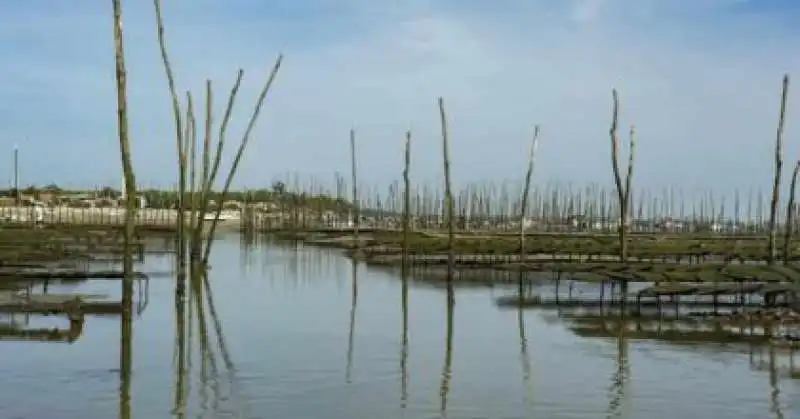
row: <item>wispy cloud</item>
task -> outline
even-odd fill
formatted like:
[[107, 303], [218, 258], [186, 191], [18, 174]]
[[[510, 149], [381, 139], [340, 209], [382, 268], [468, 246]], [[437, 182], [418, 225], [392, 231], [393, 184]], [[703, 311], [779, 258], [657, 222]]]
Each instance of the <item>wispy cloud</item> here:
[[[769, 183], [781, 74], [797, 73], [800, 63], [792, 49], [800, 37], [790, 23], [800, 12], [788, 1], [694, 0], [577, 0], [573, 1], [511, 0], [500, 2], [415, 0], [390, 3], [359, 0], [227, 0], [166, 0], [167, 33], [181, 87], [201, 96], [205, 77], [213, 79], [219, 111], [238, 68], [244, 67], [246, 83], [238, 106], [235, 133], [241, 133], [258, 90], [277, 53], [284, 52], [286, 59], [237, 182], [254, 187], [290, 171], [323, 176], [348, 169], [347, 132], [353, 125], [358, 130], [361, 174], [376, 183], [397, 179], [401, 169], [403, 132], [414, 131], [414, 177], [433, 180], [440, 174], [436, 96], [444, 95], [451, 119], [454, 176], [458, 181], [521, 177], [533, 124], [543, 124], [539, 177], [578, 182], [610, 182], [608, 131], [611, 87], [620, 90], [624, 125], [636, 123], [639, 134], [637, 183], [657, 187], [668, 184], [728, 188]], [[21, 143], [24, 183], [118, 184], [119, 170], [116, 133], [110, 3], [30, 1], [0, 4], [0, 151]], [[126, 1], [126, 25], [135, 163], [142, 183], [163, 186], [173, 182], [175, 153], [168, 94], [158, 52], [151, 2]], [[787, 162], [799, 156], [793, 94], [787, 131]]]
[[575, 0], [571, 12], [572, 18], [580, 22], [594, 21], [600, 18], [604, 8], [605, 0]]

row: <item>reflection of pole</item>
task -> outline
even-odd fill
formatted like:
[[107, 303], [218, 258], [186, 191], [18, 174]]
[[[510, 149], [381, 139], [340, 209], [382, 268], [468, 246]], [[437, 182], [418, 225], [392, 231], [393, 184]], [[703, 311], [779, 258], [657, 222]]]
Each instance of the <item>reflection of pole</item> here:
[[15, 202], [18, 207], [20, 202], [19, 179], [19, 164], [18, 166], [19, 161], [18, 156], [19, 158], [19, 150], [18, 145], [14, 144], [14, 182]]

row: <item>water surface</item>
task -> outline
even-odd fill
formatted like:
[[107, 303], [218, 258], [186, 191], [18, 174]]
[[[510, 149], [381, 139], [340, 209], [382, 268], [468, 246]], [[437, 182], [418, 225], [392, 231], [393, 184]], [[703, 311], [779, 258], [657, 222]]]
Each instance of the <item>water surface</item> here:
[[[213, 254], [211, 280], [215, 306], [224, 334], [224, 349], [220, 346], [210, 319], [208, 346], [215, 356], [203, 364], [196, 322], [186, 345], [192, 345], [185, 410], [174, 411], [176, 380], [176, 327], [173, 279], [161, 276], [150, 280], [146, 309], [134, 320], [132, 345], [133, 355], [130, 396], [130, 417], [148, 419], [165, 418], [184, 412], [186, 417], [305, 418], [356, 419], [388, 418], [587, 418], [612, 417], [654, 419], [680, 417], [773, 418], [800, 416], [798, 381], [789, 378], [787, 355], [727, 344], [684, 345], [619, 338], [581, 338], [552, 311], [499, 309], [493, 299], [514, 292], [515, 286], [457, 288], [449, 323], [446, 289], [412, 281], [408, 287], [405, 350], [400, 276], [384, 270], [358, 265], [354, 284], [352, 263], [336, 251], [272, 245], [244, 246], [237, 235], [219, 238]], [[86, 320], [83, 335], [75, 343], [0, 342], [0, 377], [0, 417], [5, 419], [57, 417], [62, 419], [107, 418], [120, 415], [120, 318], [95, 316]], [[120, 296], [119, 282], [97, 281], [68, 288]], [[170, 257], [151, 256], [140, 269], [153, 272], [171, 269]], [[67, 322], [60, 318], [30, 319], [31, 326], [63, 326]]]

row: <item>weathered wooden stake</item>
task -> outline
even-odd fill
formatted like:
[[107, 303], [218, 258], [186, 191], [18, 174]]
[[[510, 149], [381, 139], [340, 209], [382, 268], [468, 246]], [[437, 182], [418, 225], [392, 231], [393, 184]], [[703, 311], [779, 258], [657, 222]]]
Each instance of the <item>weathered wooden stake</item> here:
[[524, 263], [526, 254], [525, 245], [525, 222], [530, 186], [534, 169], [538, 145], [540, 129], [539, 125], [535, 125], [528, 165], [525, 179], [524, 188], [522, 193], [520, 221], [520, 263]]
[[353, 216], [353, 239], [355, 248], [360, 248], [359, 228], [360, 222], [360, 206], [358, 198], [357, 167], [355, 130], [351, 128], [350, 133], [351, 171]]
[[769, 235], [768, 264], [774, 264], [776, 255], [777, 208], [780, 194], [780, 189], [783, 161], [782, 153], [783, 141], [783, 134], [785, 122], [785, 116], [788, 96], [789, 84], [789, 77], [787, 73], [783, 78], [780, 109], [778, 124], [776, 134], [774, 159], [775, 163], [771, 205], [770, 207], [769, 230]]
[[797, 180], [800, 173], [800, 160], [798, 160], [795, 165], [792, 175], [790, 184], [789, 197], [786, 210], [785, 233], [783, 255], [783, 265], [789, 265], [791, 257], [791, 244], [794, 227], [794, 220], [796, 188]]
[[[441, 129], [443, 153], [443, 163], [445, 187], [445, 199], [447, 219], [448, 239], [448, 256], [447, 283], [452, 284], [455, 264], [454, 235], [454, 206], [452, 192], [449, 155], [448, 132], [445, 106], [443, 98], [439, 97], [438, 102], [440, 114]], [[447, 297], [451, 297], [450, 292]]]
[[[404, 185], [404, 198], [403, 221], [403, 261], [404, 267], [407, 263], [409, 249], [410, 219], [411, 202], [410, 177], [411, 147], [411, 131], [407, 131], [406, 134], [403, 177]], [[405, 280], [405, 275], [403, 279]]]
[[[209, 212], [210, 193], [217, 176], [224, 148], [228, 124], [232, 115], [232, 111], [244, 73], [241, 68], [238, 72], [236, 80], [229, 94], [227, 107], [219, 131], [213, 163], [207, 177], [203, 179], [200, 201], [200, 211], [196, 214], [196, 218], [193, 225], [195, 226], [192, 230], [192, 238], [193, 246], [197, 248], [192, 251], [199, 255], [202, 242], [202, 236], [205, 224], [205, 217]], [[224, 203], [219, 201], [218, 206]]]
[[613, 88], [612, 93], [613, 106], [612, 109], [612, 120], [609, 134], [611, 142], [612, 160], [612, 166], [615, 184], [617, 190], [620, 215], [619, 225], [618, 229], [620, 245], [620, 260], [627, 263], [627, 248], [628, 216], [630, 209], [630, 192], [631, 188], [635, 147], [635, 127], [631, 125], [629, 141], [629, 155], [627, 172], [624, 186], [623, 186], [619, 168], [619, 150], [620, 148], [618, 135], [619, 103], [617, 91]]
[[[193, 100], [191, 92], [186, 91], [186, 98], [187, 102], [186, 119], [184, 132], [182, 150], [183, 158], [179, 154], [179, 159], [185, 159], [187, 155], [190, 156], [191, 167], [194, 167], [194, 158], [196, 140], [196, 125]], [[186, 173], [183, 173], [184, 182], [179, 184], [178, 214], [179, 222], [183, 224], [178, 226], [178, 242], [180, 243], [179, 270], [179, 274], [185, 271], [187, 243], [189, 239], [186, 228], [185, 221], [185, 212], [187, 208], [185, 203], [187, 186], [185, 182]], [[194, 171], [191, 170], [189, 176], [190, 184], [194, 184]], [[179, 165], [179, 170], [184, 171], [189, 170], [188, 167]], [[191, 218], [188, 232], [192, 232]]]
[[[222, 203], [226, 200], [228, 194], [232, 183], [241, 160], [259, 116], [264, 102], [280, 69], [283, 59], [283, 55], [279, 54], [258, 97], [246, 129], [241, 139], [235, 155], [232, 162], [220, 195], [220, 203], [217, 207], [215, 215], [210, 224], [202, 260], [202, 265], [207, 267], [209, 260], [215, 233], [223, 207]], [[207, 183], [207, 190], [209, 190], [215, 179], [210, 179]], [[233, 103], [233, 99], [236, 90], [232, 91], [229, 106]], [[226, 125], [224, 121], [222, 131]]]
[[125, 274], [122, 283], [122, 319], [120, 323], [120, 336], [121, 342], [119, 363], [121, 375], [120, 391], [122, 396], [120, 400], [119, 413], [120, 418], [127, 418], [131, 416], [130, 396], [132, 361], [132, 332], [133, 264], [133, 242], [135, 238], [137, 194], [135, 176], [132, 161], [128, 125], [127, 96], [127, 73], [124, 57], [124, 43], [121, 0], [112, 0], [113, 12], [115, 55], [118, 128], [118, 136], [121, 161], [124, 175], [126, 194], [126, 205], [124, 236], [124, 247], [123, 270]]
[[121, 160], [125, 179], [126, 197], [126, 211], [124, 237], [125, 254], [123, 270], [127, 275], [133, 272], [132, 244], [135, 236], [136, 210], [138, 205], [135, 176], [132, 161], [128, 125], [127, 98], [127, 74], [124, 57], [124, 47], [122, 23], [122, 8], [120, 0], [113, 0], [114, 16], [114, 29], [117, 95], [118, 135]]
[[194, 221], [198, 203], [196, 197], [197, 189], [197, 127], [194, 115], [193, 102], [191, 93], [187, 91], [187, 100], [191, 114], [187, 119], [186, 124], [191, 126], [191, 135], [184, 139], [189, 146], [189, 155], [188, 168], [189, 172], [188, 201], [188, 207], [184, 210], [188, 210], [189, 215], [187, 237], [189, 247], [190, 251], [194, 245], [194, 240], [191, 236], [196, 226]]

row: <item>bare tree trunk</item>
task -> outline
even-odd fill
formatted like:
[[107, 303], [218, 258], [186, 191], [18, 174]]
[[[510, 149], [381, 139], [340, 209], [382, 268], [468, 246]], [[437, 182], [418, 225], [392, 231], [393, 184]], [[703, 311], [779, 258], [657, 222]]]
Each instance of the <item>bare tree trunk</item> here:
[[127, 192], [125, 225], [124, 236], [125, 252], [124, 273], [129, 274], [133, 272], [132, 244], [135, 234], [136, 211], [137, 197], [135, 176], [131, 156], [128, 126], [127, 107], [127, 99], [126, 70], [124, 58], [124, 50], [122, 20], [122, 8], [120, 0], [113, 0], [115, 25], [114, 32], [116, 56], [117, 102], [118, 116], [118, 132], [121, 160], [124, 174], [126, 191]]
[[783, 265], [789, 265], [791, 257], [791, 244], [794, 227], [794, 220], [793, 222], [796, 191], [796, 187], [798, 175], [800, 172], [800, 160], [798, 160], [794, 168], [791, 179], [789, 194], [789, 198], [786, 211], [785, 232], [783, 255]]
[[[213, 164], [210, 166], [210, 130], [211, 120], [210, 115], [206, 115], [206, 132], [204, 158], [204, 175], [200, 198], [200, 208], [193, 217], [191, 237], [193, 245], [192, 253], [197, 260], [202, 252], [202, 266], [207, 266], [215, 231], [224, 202], [244, 151], [254, 128], [263, 104], [282, 63], [283, 56], [279, 55], [259, 96], [247, 127], [237, 150], [220, 196], [220, 204], [210, 225], [204, 252], [199, 250], [202, 245], [201, 238], [205, 225], [202, 221], [208, 211], [208, 204], [210, 200], [210, 191], [215, 181], [222, 154], [226, 131], [236, 97], [244, 72], [239, 70], [236, 82], [230, 94], [227, 109], [220, 128], [219, 139]], [[161, 0], [154, 0], [160, 49], [171, 95], [176, 127], [176, 134], [179, 157], [179, 187], [181, 191], [178, 206], [179, 237], [185, 238], [185, 215], [186, 203], [184, 197], [186, 186], [187, 159], [182, 139], [182, 124], [180, 106], [176, 91], [173, 73], [167, 50], [161, 6]], [[186, 250], [184, 245], [179, 251], [179, 260], [183, 262], [180, 269], [185, 269]], [[182, 294], [182, 286], [180, 282], [176, 287], [176, 294]], [[209, 101], [211, 96], [210, 81], [207, 85]], [[207, 113], [212, 109], [207, 103]]]
[[632, 126], [630, 131], [628, 168], [624, 186], [623, 186], [619, 168], [619, 150], [620, 148], [618, 134], [619, 104], [617, 92], [615, 88], [612, 92], [613, 105], [612, 110], [612, 121], [609, 133], [611, 144], [612, 157], [611, 155], [613, 173], [615, 184], [617, 190], [620, 213], [620, 217], [618, 230], [620, 245], [620, 260], [627, 263], [627, 246], [628, 216], [630, 205], [630, 191], [632, 180], [633, 167], [635, 144], [635, 128]]
[[775, 154], [774, 158], [775, 162], [773, 185], [769, 224], [768, 264], [774, 264], [776, 255], [776, 231], [777, 227], [776, 222], [780, 191], [780, 187], [783, 162], [782, 157], [783, 135], [788, 94], [789, 84], [789, 77], [787, 73], [783, 78], [779, 118], [776, 135], [775, 148]]
[[[195, 184], [195, 174], [194, 170], [195, 166], [197, 135], [193, 98], [190, 91], [186, 93], [187, 106], [182, 151], [184, 158], [188, 155], [190, 164], [185, 167], [179, 167], [179, 170], [189, 171], [189, 177], [191, 186]], [[179, 227], [179, 238], [185, 258], [186, 244], [192, 242], [189, 237], [194, 225], [190, 218], [187, 232], [186, 227], [188, 226]], [[185, 182], [181, 185], [179, 183], [179, 206], [183, 205], [183, 214], [180, 215], [184, 224], [186, 223], [185, 211], [187, 210], [186, 202], [187, 186]], [[180, 261], [183, 265], [181, 269], [185, 270], [186, 260]], [[184, 180], [186, 175], [184, 172]], [[190, 195], [194, 189], [190, 191]]]
[[[453, 201], [451, 180], [450, 167], [447, 123], [444, 100], [441, 96], [438, 100], [440, 114], [443, 154], [443, 163], [445, 186], [445, 198], [447, 217], [448, 241], [448, 267], [447, 280], [448, 284], [452, 284], [455, 262], [454, 239], [454, 205]], [[448, 299], [452, 300], [449, 292]]]
[[[410, 187], [410, 173], [411, 151], [411, 132], [407, 130], [406, 134], [404, 168], [403, 174], [404, 186], [404, 198], [403, 221], [403, 264], [406, 265], [408, 256], [409, 248], [410, 212], [411, 203], [410, 202], [410, 196], [411, 192]], [[404, 280], [406, 279], [404, 275]]]
[[130, 417], [130, 371], [132, 371], [132, 349], [130, 343], [132, 336], [133, 250], [132, 246], [135, 235], [136, 211], [137, 196], [134, 171], [132, 161], [128, 127], [126, 69], [124, 58], [124, 50], [122, 12], [121, 0], [112, 0], [114, 17], [114, 32], [117, 102], [118, 133], [121, 161], [125, 179], [126, 197], [126, 209], [124, 233], [124, 256], [123, 265], [124, 277], [122, 283], [122, 309], [120, 361], [121, 380], [120, 391], [123, 396], [120, 402], [120, 417]]
[[[195, 222], [198, 227], [193, 230], [193, 242], [200, 248], [205, 223], [204, 220], [206, 215], [209, 211], [209, 205], [212, 188], [217, 176], [220, 165], [226, 137], [227, 129], [231, 116], [236, 97], [242, 81], [244, 72], [240, 69], [237, 74], [237, 78], [230, 92], [226, 111], [219, 131], [217, 144], [214, 159], [208, 176], [203, 180], [201, 197], [200, 198], [200, 209]], [[200, 254], [199, 249], [195, 253]]]
[[[183, 209], [189, 211], [188, 230], [185, 234], [184, 241], [188, 240], [188, 246], [190, 250], [190, 261], [192, 255], [191, 250], [194, 245], [194, 240], [190, 238], [196, 226], [194, 220], [197, 209], [197, 202], [196, 198], [197, 188], [197, 127], [194, 112], [194, 107], [191, 93], [187, 91], [187, 105], [192, 115], [187, 117], [186, 124], [191, 127], [187, 130], [190, 134], [184, 141], [186, 145], [185, 149], [188, 145], [189, 151], [188, 169], [189, 173], [188, 200], [188, 207]], [[185, 194], [186, 190], [181, 193]]]
[[622, 209], [621, 210], [621, 222], [625, 228], [626, 234], [630, 227], [631, 201], [632, 178], [634, 167], [635, 145], [635, 126], [631, 125], [629, 132], [629, 153], [625, 190]]
[[[179, 171], [179, 188], [177, 208], [178, 239], [179, 245], [177, 258], [179, 278], [185, 276], [186, 258], [185, 212], [186, 208], [185, 200], [187, 167], [187, 158], [184, 145], [182, 116], [171, 64], [167, 53], [163, 19], [161, 11], [161, 0], [154, 0], [157, 28], [157, 33], [160, 50], [171, 96], [173, 115], [175, 123], [175, 132]], [[183, 298], [185, 291], [183, 281], [177, 281], [176, 286], [176, 296]]]
[[211, 163], [210, 153], [211, 149], [213, 121], [213, 98], [212, 81], [207, 79], [206, 84], [206, 106], [205, 127], [203, 151], [203, 160], [202, 181], [201, 186], [204, 187], [207, 182], [210, 173]]
[[540, 129], [539, 125], [535, 125], [534, 131], [529, 159], [522, 196], [520, 222], [520, 256], [520, 263], [524, 263], [526, 258], [525, 239], [525, 222], [530, 186], [535, 165]]
[[[192, 182], [192, 191], [191, 196], [192, 208], [191, 217], [192, 228], [191, 230], [192, 242], [190, 246], [190, 258], [192, 262], [202, 262], [202, 237], [204, 226], [205, 209], [199, 206], [205, 204], [203, 196], [210, 171], [210, 154], [212, 135], [213, 119], [213, 93], [211, 80], [206, 80], [206, 106], [204, 139], [202, 153], [203, 164], [200, 184], [199, 188], [195, 185], [194, 175]], [[196, 169], [196, 156], [192, 155], [192, 174]], [[224, 204], [220, 201], [219, 205]]]
[[360, 206], [358, 198], [357, 167], [355, 129], [350, 129], [350, 143], [351, 165], [352, 198], [353, 210], [353, 240], [355, 248], [360, 248], [359, 228], [360, 222]]
[[[264, 102], [279, 71], [283, 60], [283, 56], [279, 54], [270, 72], [267, 80], [259, 95], [247, 127], [243, 135], [236, 153], [230, 168], [219, 199], [224, 202], [226, 198], [242, 157], [257, 121]], [[211, 222], [208, 233], [206, 246], [202, 261], [204, 266], [208, 266], [209, 259], [215, 232], [222, 210], [222, 205], [218, 205], [214, 218]], [[211, 179], [208, 183], [209, 188], [214, 179]]]

